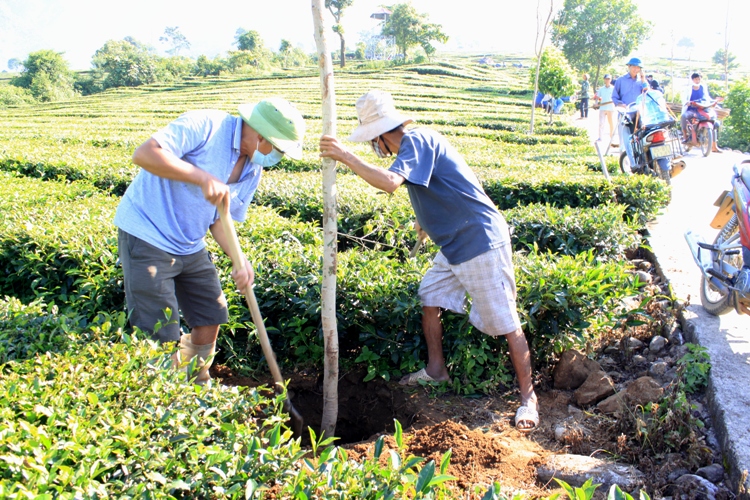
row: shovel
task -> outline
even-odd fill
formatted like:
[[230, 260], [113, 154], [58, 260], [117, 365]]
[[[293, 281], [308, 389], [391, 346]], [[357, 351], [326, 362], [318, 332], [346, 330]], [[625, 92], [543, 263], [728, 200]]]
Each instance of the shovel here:
[[[246, 299], [252, 318], [257, 330], [263, 352], [268, 364], [275, 383], [277, 391], [283, 391], [284, 380], [280, 371], [268, 337], [252, 286], [249, 285], [242, 291]], [[220, 221], [226, 238], [231, 260], [235, 271], [245, 267], [240, 245], [233, 222], [227, 208], [222, 205], [219, 209]], [[284, 403], [284, 409], [290, 416], [289, 424], [295, 437], [301, 437], [304, 424], [302, 416], [294, 407], [288, 395]]]

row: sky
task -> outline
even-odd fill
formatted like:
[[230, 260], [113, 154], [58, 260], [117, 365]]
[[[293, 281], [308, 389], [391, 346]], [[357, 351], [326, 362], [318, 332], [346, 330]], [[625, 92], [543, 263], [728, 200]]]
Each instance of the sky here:
[[[130, 0], [126, 2], [105, 0], [0, 0], [0, 71], [5, 70], [11, 57], [22, 61], [33, 51], [48, 49], [63, 53], [72, 70], [90, 69], [92, 55], [109, 40], [120, 40], [128, 36], [153, 47], [162, 55], [168, 47], [159, 41], [166, 27], [176, 26], [191, 44], [191, 48], [179, 54], [194, 57], [203, 54], [212, 58], [235, 49], [234, 38], [238, 28], [258, 31], [269, 49], [277, 50], [283, 38], [310, 53], [315, 52], [310, 0]], [[724, 46], [725, 32], [729, 33], [729, 50], [746, 69], [750, 69], [750, 31], [742, 25], [750, 13], [750, 3], [746, 0], [679, 0], [632, 0], [638, 5], [641, 16], [654, 24], [652, 35], [632, 54], [640, 57], [646, 62], [657, 57], [669, 57], [673, 45], [676, 57], [688, 58], [687, 50], [675, 45], [682, 37], [690, 37], [696, 45], [689, 56], [694, 60], [708, 60], [715, 51]], [[417, 11], [428, 14], [430, 22], [440, 24], [450, 39], [439, 51], [475, 53], [497, 53], [533, 55], [536, 35], [536, 16], [538, 2], [548, 12], [550, 0], [410, 0]], [[401, 0], [354, 0], [353, 5], [344, 11], [343, 21], [349, 46], [354, 47], [363, 33], [376, 29], [378, 22], [368, 17], [382, 5], [396, 4]], [[338, 36], [330, 32], [328, 43], [332, 51], [338, 47]], [[564, 0], [554, 0], [556, 6], [561, 6]], [[729, 28], [724, 30], [729, 10]], [[328, 15], [328, 24], [334, 24]]]

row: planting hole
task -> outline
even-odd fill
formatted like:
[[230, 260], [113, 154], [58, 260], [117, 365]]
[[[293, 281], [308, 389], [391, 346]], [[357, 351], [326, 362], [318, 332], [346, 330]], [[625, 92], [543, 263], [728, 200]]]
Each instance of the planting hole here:
[[[393, 383], [379, 379], [363, 382], [365, 372], [351, 371], [340, 375], [338, 390], [339, 407], [336, 431], [338, 445], [353, 443], [366, 440], [374, 435], [384, 433], [394, 433], [394, 419], [399, 421], [404, 429], [409, 428], [418, 417], [420, 410], [416, 397], [397, 388], [392, 387]], [[289, 390], [293, 405], [302, 416], [306, 427], [310, 427], [319, 435], [323, 410], [323, 375], [303, 373], [284, 375], [290, 377]], [[228, 368], [223, 366], [217, 366], [212, 369], [212, 376], [221, 379], [222, 384], [237, 386], [256, 386], [262, 383], [251, 379], [234, 376]], [[309, 440], [309, 435], [306, 429], [303, 433], [303, 444]], [[272, 383], [263, 381], [267, 386]]]

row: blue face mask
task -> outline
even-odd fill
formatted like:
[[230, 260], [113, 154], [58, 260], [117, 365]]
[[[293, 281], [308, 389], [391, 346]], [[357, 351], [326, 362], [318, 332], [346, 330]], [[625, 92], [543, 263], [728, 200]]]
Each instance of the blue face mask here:
[[257, 164], [264, 168], [274, 166], [283, 158], [284, 154], [276, 149], [275, 146], [269, 154], [264, 154], [259, 151], [256, 145], [256, 149], [252, 156], [251, 161], [252, 163]]

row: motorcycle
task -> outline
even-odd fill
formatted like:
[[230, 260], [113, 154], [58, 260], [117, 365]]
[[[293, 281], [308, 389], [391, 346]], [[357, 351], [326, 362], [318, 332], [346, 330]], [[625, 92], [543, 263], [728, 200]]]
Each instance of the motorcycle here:
[[621, 125], [628, 126], [631, 132], [630, 143], [635, 164], [632, 165], [626, 151], [622, 151], [619, 161], [621, 171], [626, 174], [633, 173], [655, 175], [671, 185], [671, 177], [682, 171], [685, 166], [684, 162], [674, 160], [682, 155], [682, 148], [674, 129], [675, 121], [674, 116], [669, 113], [665, 100], [661, 92], [650, 90], [640, 96], [621, 113]]
[[703, 100], [699, 101], [691, 101], [689, 104], [697, 109], [697, 117], [691, 117], [687, 122], [687, 135], [684, 145], [688, 152], [694, 147], [700, 147], [704, 157], [706, 157], [712, 152], [714, 144], [717, 138], [717, 132], [718, 128], [716, 111], [714, 110], [719, 100]]
[[715, 203], [719, 208], [710, 226], [720, 230], [713, 243], [709, 244], [699, 235], [691, 230], [686, 231], [684, 235], [696, 263], [701, 270], [702, 275], [700, 289], [701, 304], [706, 311], [714, 315], [725, 314], [733, 309], [740, 313], [750, 314], [750, 214], [749, 210], [750, 196], [750, 159], [733, 166], [732, 191], [724, 191]]

